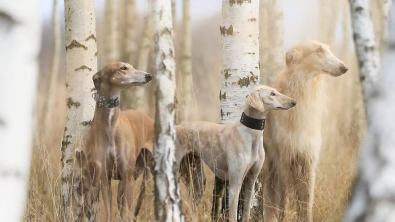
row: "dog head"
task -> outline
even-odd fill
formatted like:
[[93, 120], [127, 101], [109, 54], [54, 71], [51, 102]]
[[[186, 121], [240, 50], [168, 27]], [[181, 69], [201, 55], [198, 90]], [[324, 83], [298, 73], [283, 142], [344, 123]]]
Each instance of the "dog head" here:
[[144, 85], [148, 83], [152, 80], [152, 75], [143, 71], [137, 70], [133, 68], [130, 64], [121, 62], [115, 62], [108, 65], [99, 71], [94, 75], [92, 79], [93, 79], [94, 85], [97, 90], [106, 90], [116, 92], [118, 92], [124, 88], [131, 86], [139, 86]]
[[265, 85], [257, 85], [249, 95], [247, 99], [249, 105], [255, 109], [261, 112], [273, 110], [286, 110], [291, 108], [295, 106], [296, 105], [296, 101], [291, 98], [280, 93], [275, 89]]
[[308, 73], [314, 72], [328, 74], [332, 76], [340, 76], [348, 71], [348, 67], [331, 52], [328, 45], [317, 41], [311, 40], [305, 40], [288, 50], [286, 54], [286, 64], [288, 68], [292, 68], [292, 67], [300, 69]]

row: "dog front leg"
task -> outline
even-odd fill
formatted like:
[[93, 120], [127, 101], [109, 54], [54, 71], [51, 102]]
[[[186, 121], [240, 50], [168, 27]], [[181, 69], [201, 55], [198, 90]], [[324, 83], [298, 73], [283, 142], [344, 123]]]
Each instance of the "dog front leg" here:
[[106, 177], [102, 179], [102, 181], [101, 188], [103, 200], [105, 208], [104, 217], [104, 221], [112, 221], [112, 206], [111, 201], [112, 197], [111, 190], [111, 179], [109, 179]]
[[237, 220], [237, 212], [239, 196], [242, 182], [243, 179], [241, 175], [236, 174], [236, 175], [231, 176], [229, 182], [229, 221], [232, 222], [236, 222]]
[[250, 219], [250, 213], [252, 201], [254, 193], [255, 183], [261, 170], [263, 164], [259, 163], [255, 163], [257, 164], [254, 164], [245, 178], [245, 182], [244, 191], [243, 189], [245, 199], [244, 201], [242, 219], [243, 222], [245, 221], [248, 222]]

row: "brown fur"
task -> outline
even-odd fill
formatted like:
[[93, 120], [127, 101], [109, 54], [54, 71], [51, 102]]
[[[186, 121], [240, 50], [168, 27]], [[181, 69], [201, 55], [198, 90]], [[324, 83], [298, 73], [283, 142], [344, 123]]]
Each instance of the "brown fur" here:
[[348, 68], [339, 59], [334, 56], [327, 45], [313, 40], [305, 40], [289, 50], [286, 55], [287, 69], [276, 78], [271, 85], [281, 93], [288, 95], [298, 101], [298, 106], [288, 112], [272, 112], [267, 115], [267, 125], [264, 135], [264, 145], [267, 156], [263, 169], [265, 206], [265, 222], [280, 221], [286, 221], [286, 208], [290, 193], [295, 193], [298, 221], [312, 221], [312, 209], [314, 196], [315, 173], [321, 145], [321, 122], [325, 101], [325, 80], [321, 74], [327, 74], [331, 76], [339, 76], [347, 72]]
[[[133, 200], [133, 192], [132, 190], [135, 178], [141, 173], [141, 169], [146, 166], [146, 162], [152, 152], [153, 142], [153, 120], [146, 115], [138, 111], [132, 110], [120, 111], [119, 106], [112, 108], [107, 108], [96, 104], [95, 113], [91, 125], [91, 129], [87, 146], [88, 162], [94, 163], [91, 171], [100, 174], [95, 176], [100, 184], [92, 184], [95, 186], [100, 186], [105, 207], [105, 221], [111, 221], [112, 212], [111, 201], [111, 179], [120, 180], [118, 188], [118, 193], [117, 202], [121, 217], [125, 218], [125, 212], [131, 209]], [[152, 78], [149, 74], [134, 69], [131, 65], [124, 63], [112, 63], [101, 70], [92, 77], [96, 88], [99, 95], [114, 98], [119, 96], [120, 91], [124, 88], [137, 85], [143, 85], [149, 82]], [[134, 215], [136, 217], [140, 208], [142, 197], [142, 191], [138, 198], [137, 204]], [[144, 188], [145, 184], [145, 177], [141, 186]], [[148, 149], [143, 153], [142, 148]], [[144, 169], [144, 177], [146, 174]]]

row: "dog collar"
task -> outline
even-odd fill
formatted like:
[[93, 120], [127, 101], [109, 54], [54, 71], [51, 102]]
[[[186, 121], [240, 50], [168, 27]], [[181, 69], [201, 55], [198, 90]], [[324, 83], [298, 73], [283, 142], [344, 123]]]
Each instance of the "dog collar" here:
[[111, 98], [113, 97], [106, 97], [101, 95], [96, 92], [92, 94], [93, 99], [95, 100], [99, 107], [112, 108], [119, 106], [120, 102], [119, 97]]
[[257, 130], [264, 130], [265, 123], [265, 119], [258, 119], [252, 118], [248, 116], [243, 112], [241, 117], [240, 119], [240, 123], [249, 128]]

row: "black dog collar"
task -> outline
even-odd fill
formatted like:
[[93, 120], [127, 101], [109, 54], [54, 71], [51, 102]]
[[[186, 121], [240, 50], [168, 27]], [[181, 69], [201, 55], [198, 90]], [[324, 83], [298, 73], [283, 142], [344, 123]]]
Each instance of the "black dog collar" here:
[[92, 94], [93, 99], [96, 101], [99, 107], [112, 108], [119, 106], [120, 102], [119, 97], [114, 97], [116, 98], [101, 96], [96, 92]]
[[249, 117], [243, 112], [241, 117], [240, 119], [240, 123], [249, 128], [257, 130], [264, 130], [265, 123], [265, 119], [257, 119]]

